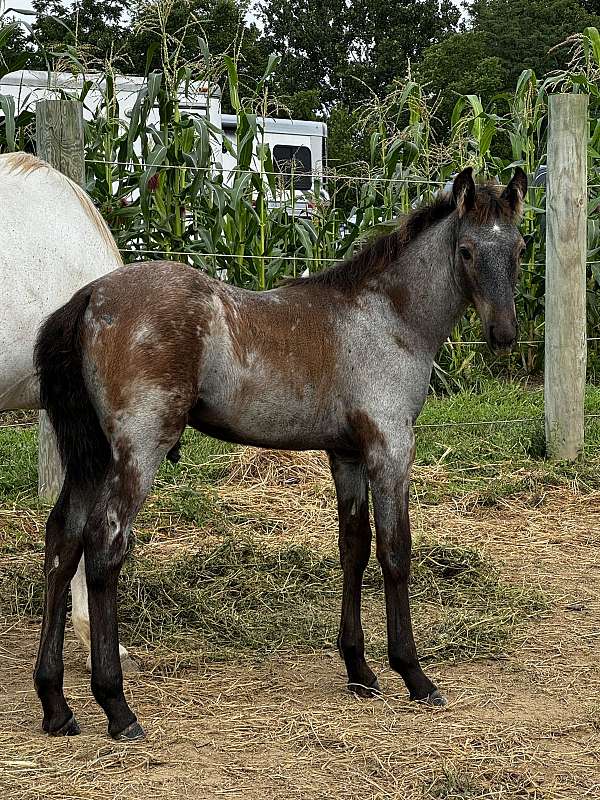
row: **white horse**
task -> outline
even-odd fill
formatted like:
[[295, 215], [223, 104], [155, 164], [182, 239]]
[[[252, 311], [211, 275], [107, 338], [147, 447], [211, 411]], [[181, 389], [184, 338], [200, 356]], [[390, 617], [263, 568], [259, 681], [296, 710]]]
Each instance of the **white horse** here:
[[[42, 321], [63, 304], [82, 286], [122, 265], [120, 253], [108, 227], [84, 190], [45, 162], [27, 153], [18, 152], [0, 156], [0, 231], [2, 246], [0, 261], [1, 300], [0, 305], [0, 411], [39, 408], [38, 384], [33, 365], [33, 352], [36, 335]], [[88, 652], [88, 669], [91, 664], [89, 656], [91, 650], [87, 592], [83, 556], [71, 584], [72, 600], [72, 621], [77, 636]], [[133, 665], [125, 648], [120, 646], [121, 659], [125, 667]]]

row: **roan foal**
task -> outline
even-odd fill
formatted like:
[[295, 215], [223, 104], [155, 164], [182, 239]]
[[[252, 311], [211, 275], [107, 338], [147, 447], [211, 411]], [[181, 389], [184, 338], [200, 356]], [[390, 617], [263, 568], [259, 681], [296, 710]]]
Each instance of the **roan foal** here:
[[63, 490], [47, 522], [45, 561], [46, 597], [35, 683], [44, 711], [43, 729], [54, 735], [78, 733], [78, 726], [64, 697], [62, 652], [68, 584], [84, 551], [90, 610], [93, 694], [107, 714], [111, 736], [129, 741], [144, 735], [124, 697], [117, 628], [117, 583], [133, 521], [150, 488], [158, 466], [188, 424], [203, 432], [229, 441], [271, 448], [327, 450], [338, 499], [343, 598], [338, 645], [346, 665], [350, 689], [363, 696], [378, 691], [377, 678], [365, 660], [360, 613], [362, 576], [370, 554], [369, 486], [373, 503], [377, 551], [384, 577], [390, 666], [401, 675], [413, 699], [444, 706], [446, 700], [420, 667], [411, 627], [408, 587], [411, 544], [408, 510], [409, 476], [415, 450], [413, 427], [427, 393], [434, 356], [470, 301], [477, 307], [489, 344], [495, 351], [511, 348], [517, 335], [514, 292], [523, 240], [517, 227], [528, 182], [519, 168], [507, 187], [474, 184], [471, 168], [457, 175], [452, 191], [409, 215], [394, 232], [373, 241], [347, 262], [273, 290], [257, 293], [239, 289], [178, 263], [155, 262], [125, 266], [87, 285], [43, 324], [35, 349], [43, 403], [54, 425], [66, 473]]

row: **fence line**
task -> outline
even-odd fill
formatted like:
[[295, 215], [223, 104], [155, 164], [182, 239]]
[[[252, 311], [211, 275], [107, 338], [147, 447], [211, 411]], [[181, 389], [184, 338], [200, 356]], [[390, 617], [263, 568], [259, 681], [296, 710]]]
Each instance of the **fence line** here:
[[[466, 427], [474, 427], [482, 425], [519, 424], [530, 423], [534, 422], [543, 423], [544, 417], [532, 417], [530, 418], [500, 419], [501, 420], [487, 420], [463, 422], [427, 423], [416, 423], [413, 429], [426, 428]], [[584, 414], [584, 420], [600, 418], [600, 414]]]
[[[293, 172], [275, 171], [229, 168], [202, 167], [191, 165], [164, 164], [160, 165], [145, 164], [121, 161], [107, 161], [96, 159], [86, 159], [86, 164], [94, 164], [106, 166], [122, 166], [129, 167], [133, 170], [138, 168], [144, 171], [149, 169], [164, 170], [176, 170], [198, 172], [210, 172], [221, 173], [225, 172], [241, 174], [277, 176], [282, 177], [306, 177], [319, 178], [323, 180], [336, 180], [359, 181], [365, 183], [385, 182], [396, 183], [405, 183], [419, 185], [426, 185], [443, 186], [452, 181], [451, 177], [444, 180], [421, 179], [408, 177], [390, 178], [379, 176], [348, 175], [332, 173], [325, 174], [311, 171], [297, 171]], [[528, 185], [528, 193], [545, 189], [545, 185]], [[588, 189], [600, 189], [600, 184], [588, 184]]]
[[[523, 424], [536, 422], [543, 423], [545, 418], [539, 417], [487, 420], [472, 421], [466, 422], [422, 423], [416, 423], [413, 427], [414, 429], [437, 428], [475, 427], [488, 425]], [[37, 426], [37, 422], [22, 422], [14, 423], [0, 424], [0, 429], [29, 428]], [[587, 420], [600, 418], [600, 413], [598, 414], [585, 414], [583, 419]]]
[[326, 174], [306, 171], [297, 171], [293, 172], [244, 169], [220, 167], [201, 167], [190, 165], [159, 164], [155, 165], [149, 164], [135, 164], [131, 162], [114, 161], [110, 162], [106, 161], [87, 159], [86, 164], [96, 164], [108, 166], [126, 166], [134, 170], [138, 167], [144, 171], [148, 169], [165, 170], [176, 170], [196, 172], [203, 172], [219, 174], [224, 173], [303, 178], [308, 177], [318, 178], [322, 180], [337, 180], [360, 181], [367, 183], [375, 182], [406, 183], [424, 185], [444, 186], [449, 180], [439, 180], [408, 178], [392, 178], [340, 175], [333, 173]]
[[[180, 251], [163, 249], [157, 248], [153, 249], [139, 248], [119, 248], [119, 252], [123, 253], [138, 254], [160, 254], [184, 256], [212, 258], [226, 258], [234, 260], [238, 257], [235, 253], [222, 253], [198, 251]], [[243, 259], [259, 259], [271, 261], [276, 260], [310, 262], [340, 263], [344, 259], [342, 258], [299, 255], [266, 255], [248, 253], [242, 256]], [[586, 262], [587, 265], [600, 264], [600, 260], [591, 260]], [[531, 262], [537, 266], [545, 266], [545, 262]]]
[[[460, 341], [448, 340], [443, 343], [443, 346], [455, 346], [464, 347], [484, 345], [489, 344], [485, 341], [466, 341], [464, 342]], [[545, 343], [545, 340], [519, 340], [515, 343], [522, 346], [528, 346], [541, 345]], [[586, 342], [593, 342], [600, 341], [600, 337], [587, 337]]]

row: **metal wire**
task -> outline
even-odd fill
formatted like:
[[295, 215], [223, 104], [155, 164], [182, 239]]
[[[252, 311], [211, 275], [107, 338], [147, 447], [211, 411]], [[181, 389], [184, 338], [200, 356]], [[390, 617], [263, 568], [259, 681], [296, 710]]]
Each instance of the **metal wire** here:
[[[472, 346], [487, 345], [487, 341], [477, 341], [479, 340], [465, 342], [459, 341], [448, 340], [442, 344], [445, 346], [468, 347]], [[544, 344], [545, 340], [517, 340], [516, 345], [529, 346], [540, 345]], [[600, 337], [587, 337], [586, 342], [593, 342], [600, 341]]]
[[[192, 256], [210, 258], [227, 258], [232, 260], [236, 258], [235, 254], [227, 253], [213, 253], [181, 251], [138, 249], [120, 249], [120, 253], [130, 253], [153, 254], [157, 253], [171, 255]], [[278, 256], [260, 255], [246, 255], [243, 259], [281, 260], [305, 262], [310, 261], [337, 263], [341, 260], [338, 258], [316, 257], [309, 258], [302, 256], [290, 256], [282, 255]]]
[[[424, 428], [466, 427], [473, 427], [485, 425], [520, 424], [536, 422], [544, 422], [544, 417], [534, 417], [532, 418], [521, 418], [464, 422], [427, 423], [417, 423], [413, 426], [415, 429]], [[584, 420], [600, 418], [600, 414], [584, 414]]]
[[543, 421], [542, 418], [534, 417], [536, 418], [521, 418], [498, 420], [488, 420], [465, 422], [428, 423], [417, 423], [413, 426], [415, 429], [426, 428], [460, 427], [465, 426], [470, 427], [484, 425], [507, 424], [517, 424]]
[[[293, 177], [313, 177], [325, 180], [337, 180], [358, 181], [366, 183], [378, 182], [405, 183], [420, 185], [444, 186], [452, 179], [440, 180], [421, 179], [408, 177], [402, 178], [393, 178], [354, 176], [331, 173], [324, 174], [315, 172], [287, 172], [256, 170], [241, 170], [236, 167], [230, 169], [222, 168], [218, 171], [213, 167], [201, 167], [189, 165], [176, 165], [172, 164], [160, 165], [137, 164], [133, 162], [119, 161], [107, 161], [95, 159], [86, 159], [86, 163], [107, 166], [125, 166], [134, 169], [138, 166], [144, 170], [151, 168], [166, 170], [184, 170], [200, 172], [228, 172], [240, 174], [250, 174]], [[532, 192], [544, 190], [545, 186], [529, 185], [527, 191]], [[600, 189], [600, 184], [588, 185], [587, 189]]]
[[[493, 425], [536, 423], [544, 421], [543, 417], [531, 417], [529, 418], [523, 418], [484, 420], [465, 422], [425, 423], [416, 423], [413, 427], [416, 429], [470, 427]], [[4, 429], [32, 427], [38, 424], [34, 422], [20, 422], [22, 423], [0, 424], [0, 430]], [[600, 418], [600, 414], [584, 414], [584, 420], [595, 419]]]
[[[120, 253], [143, 254], [161, 254], [183, 256], [213, 258], [227, 258], [232, 259], [236, 258], [236, 254], [226, 253], [181, 251], [154, 249], [119, 248]], [[242, 257], [245, 259], [260, 259], [270, 261], [274, 261], [278, 260], [300, 262], [311, 262], [338, 263], [344, 259], [338, 258], [298, 255], [271, 255], [249, 254]], [[586, 261], [586, 265], [600, 264], [600, 260]], [[545, 262], [532, 262], [537, 266], [545, 266]]]
[[393, 178], [340, 175], [333, 173], [324, 174], [320, 173], [299, 171], [291, 172], [259, 170], [241, 170], [236, 167], [216, 169], [214, 166], [204, 167], [168, 164], [164, 165], [144, 165], [118, 161], [110, 162], [98, 160], [87, 159], [85, 163], [109, 166], [127, 166], [133, 169], [137, 166], [145, 170], [149, 168], [160, 170], [176, 170], [198, 172], [230, 173], [302, 178], [307, 177], [319, 178], [323, 180], [340, 180], [357, 181], [367, 183], [377, 182], [406, 183], [442, 186], [446, 184], [447, 180], [438, 180], [407, 178]]

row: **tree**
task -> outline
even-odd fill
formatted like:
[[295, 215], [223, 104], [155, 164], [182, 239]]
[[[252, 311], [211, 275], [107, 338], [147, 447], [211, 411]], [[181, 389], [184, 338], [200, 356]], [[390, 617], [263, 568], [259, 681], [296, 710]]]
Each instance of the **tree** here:
[[522, 70], [531, 67], [539, 76], [544, 75], [552, 70], [564, 68], [570, 59], [568, 49], [559, 47], [570, 35], [580, 32], [589, 25], [600, 26], [600, 17], [591, 13], [577, 0], [475, 0], [470, 7], [473, 29], [483, 32], [488, 53], [499, 58], [505, 70], [505, 84], [502, 89], [513, 88]]
[[[94, 57], [103, 59], [112, 52], [118, 52], [123, 46], [126, 35], [123, 21], [130, 4], [127, 0], [81, 0], [67, 5], [59, 0], [33, 0], [33, 8], [38, 15], [33, 25], [33, 45], [42, 47], [50, 52], [62, 49], [66, 45], [76, 48], [84, 58]], [[39, 52], [34, 61], [36, 66], [43, 68], [46, 62]]]
[[10, 72], [24, 68], [28, 66], [32, 55], [31, 48], [24, 30], [22, 26], [12, 16], [2, 15], [0, 18], [0, 33], [3, 37], [8, 33], [8, 37], [2, 46], [0, 53], [0, 74], [4, 75]]
[[351, 29], [353, 33], [353, 52], [349, 64], [349, 74], [354, 75], [364, 82], [377, 94], [390, 86], [394, 80], [405, 76], [410, 63], [419, 58], [426, 47], [443, 40], [457, 29], [459, 14], [454, 4], [446, 0], [420, 0], [413, 2], [382, 3], [378, 0], [354, 0], [348, 7]]
[[592, 14], [596, 15], [600, 15], [600, 0], [580, 0], [580, 4], [585, 8], [585, 10]]
[[600, 25], [600, 19], [591, 14], [576, 0], [474, 0], [469, 7], [470, 14], [465, 29], [426, 49], [416, 71], [419, 78], [428, 83], [432, 92], [442, 94], [439, 116], [444, 124], [448, 123], [457, 94], [478, 93], [485, 102], [503, 92], [512, 92], [522, 71], [531, 68], [539, 77], [548, 74], [551, 70], [565, 68], [569, 60], [569, 48], [558, 46], [574, 33], [582, 31], [587, 25]]
[[421, 61], [416, 68], [416, 76], [434, 92], [440, 94], [440, 104], [436, 115], [447, 125], [459, 95], [477, 93], [485, 104], [495, 95], [508, 85], [506, 68], [499, 56], [489, 54], [486, 35], [482, 31], [469, 30], [462, 33], [454, 34], [442, 41], [426, 49]]
[[405, 76], [410, 59], [418, 57], [424, 48], [455, 30], [460, 15], [450, 0], [421, 0], [384, 4], [377, 0], [355, 0], [349, 3], [344, 0], [261, 0], [259, 8], [269, 51], [280, 54], [281, 62], [277, 83], [279, 93], [287, 96], [290, 107], [295, 108], [295, 97], [299, 92], [306, 99], [306, 92], [317, 91], [315, 112], [319, 107], [328, 107], [340, 102], [350, 106], [369, 95], [369, 89], [382, 93], [395, 77]]

